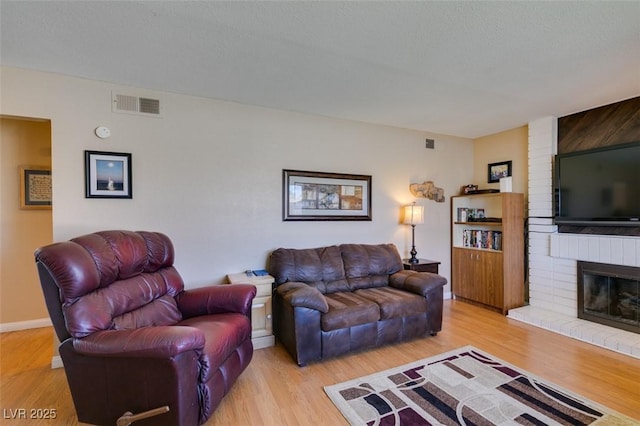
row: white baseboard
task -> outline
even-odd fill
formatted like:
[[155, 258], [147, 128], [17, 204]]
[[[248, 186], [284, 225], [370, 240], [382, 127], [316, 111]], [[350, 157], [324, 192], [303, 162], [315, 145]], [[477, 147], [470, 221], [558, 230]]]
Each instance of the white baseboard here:
[[275, 337], [272, 335], [268, 336], [264, 336], [260, 337], [252, 338], [252, 342], [255, 350], [273, 346], [275, 345]]
[[17, 331], [29, 329], [48, 327], [52, 326], [52, 321], [48, 318], [39, 319], [24, 321], [8, 323], [0, 323], [0, 333]]

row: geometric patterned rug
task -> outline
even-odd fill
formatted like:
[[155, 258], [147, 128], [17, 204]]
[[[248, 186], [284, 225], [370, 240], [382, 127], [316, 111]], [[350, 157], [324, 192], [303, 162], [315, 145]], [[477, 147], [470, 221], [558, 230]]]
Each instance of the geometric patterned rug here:
[[334, 385], [323, 387], [326, 393], [351, 425], [397, 425], [402, 426], [425, 425], [639, 425], [639, 422], [545, 381], [471, 346], [459, 349], [388, 370]]

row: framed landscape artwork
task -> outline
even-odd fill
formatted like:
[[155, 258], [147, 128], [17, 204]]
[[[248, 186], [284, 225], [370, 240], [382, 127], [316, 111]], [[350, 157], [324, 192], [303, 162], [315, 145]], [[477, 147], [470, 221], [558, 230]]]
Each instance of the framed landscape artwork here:
[[338, 221], [342, 220], [363, 221], [372, 221], [371, 190], [371, 175], [361, 175], [289, 170], [284, 169], [283, 174], [283, 221]]
[[85, 151], [85, 198], [132, 198], [132, 179], [131, 154], [111, 152]]

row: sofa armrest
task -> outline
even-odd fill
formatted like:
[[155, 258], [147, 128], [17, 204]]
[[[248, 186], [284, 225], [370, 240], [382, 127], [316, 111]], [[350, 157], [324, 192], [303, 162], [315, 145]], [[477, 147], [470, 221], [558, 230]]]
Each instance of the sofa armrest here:
[[251, 305], [256, 294], [256, 286], [248, 284], [234, 284], [232, 285], [216, 285], [188, 290], [183, 291], [176, 296], [177, 305], [182, 314], [185, 319], [203, 315], [207, 315], [219, 313], [240, 313], [248, 317], [251, 312]]
[[427, 272], [420, 272], [408, 270], [402, 270], [391, 275], [389, 281], [389, 286], [421, 295], [426, 297], [429, 293], [436, 289], [443, 287], [447, 282], [446, 278], [438, 274]]
[[114, 357], [153, 358], [169, 358], [190, 350], [200, 350], [204, 348], [205, 342], [204, 333], [200, 330], [192, 327], [178, 326], [157, 326], [126, 330], [108, 330], [96, 332], [84, 338], [73, 340], [73, 347], [79, 353], [86, 355]]
[[323, 294], [315, 288], [301, 282], [287, 282], [287, 283], [280, 285], [276, 288], [276, 291], [281, 298], [287, 303], [294, 307], [302, 307], [316, 310], [326, 314], [330, 308]]

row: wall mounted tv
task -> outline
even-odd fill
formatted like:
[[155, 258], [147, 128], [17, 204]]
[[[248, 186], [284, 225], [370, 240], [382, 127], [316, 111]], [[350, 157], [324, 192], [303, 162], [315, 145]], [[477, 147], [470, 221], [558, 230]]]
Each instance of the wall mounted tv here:
[[640, 141], [631, 143], [557, 155], [555, 163], [555, 189], [556, 193], [555, 224], [590, 226], [627, 226], [640, 227]]

